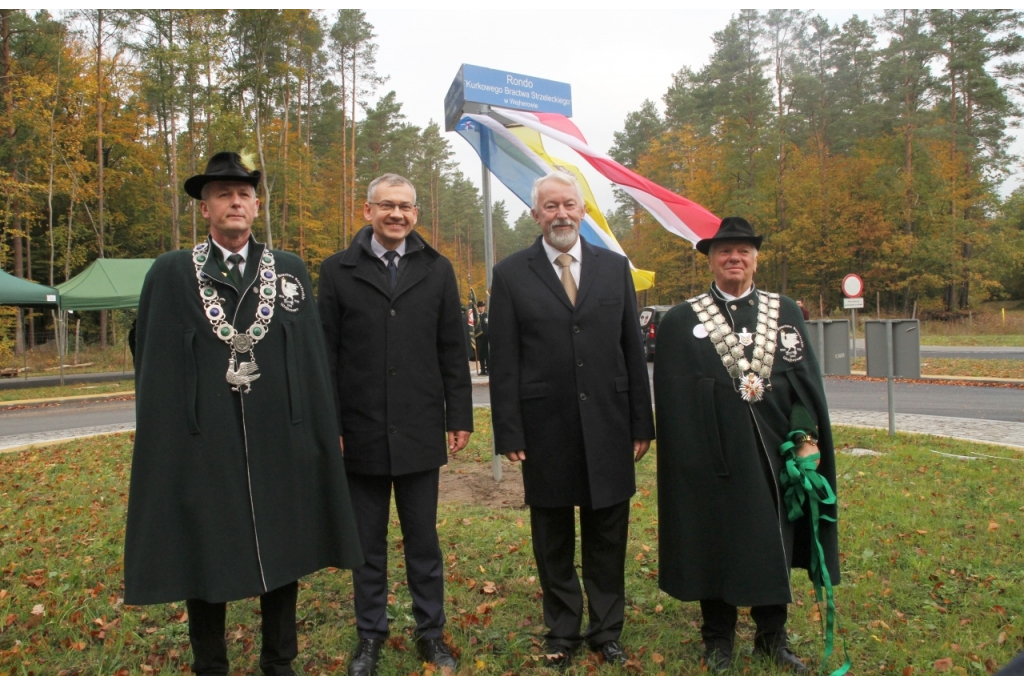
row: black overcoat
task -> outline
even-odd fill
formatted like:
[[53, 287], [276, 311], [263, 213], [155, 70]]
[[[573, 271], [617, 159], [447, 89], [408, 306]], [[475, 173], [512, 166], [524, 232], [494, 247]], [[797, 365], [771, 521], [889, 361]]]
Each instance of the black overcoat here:
[[[137, 423], [130, 486], [125, 547], [125, 601], [129, 604], [161, 603], [194, 598], [222, 602], [261, 594], [325, 567], [349, 568], [363, 563], [337, 437], [320, 322], [304, 263], [292, 253], [273, 251], [278, 279], [274, 313], [265, 337], [253, 348], [260, 375], [248, 393], [234, 392], [226, 380], [229, 346], [215, 336], [202, 305], [190, 249], [161, 254], [146, 276], [139, 306], [135, 355]], [[265, 246], [251, 239], [242, 297], [210, 258], [202, 270], [212, 278], [228, 317], [243, 332], [254, 320], [258, 298], [253, 292]], [[282, 279], [299, 295], [284, 302]]]
[[[694, 335], [699, 321], [688, 302], [669, 310], [659, 325], [654, 380], [658, 421], [659, 581], [661, 589], [680, 600], [721, 599], [738, 606], [782, 604], [791, 601], [790, 567], [808, 568], [810, 557], [809, 517], [790, 523], [783, 506], [780, 516], [778, 480], [784, 461], [777, 451], [791, 429], [794, 403], [803, 404], [818, 428], [821, 457], [819, 471], [835, 489], [835, 462], [829, 416], [818, 365], [811, 351], [800, 310], [792, 299], [781, 297], [779, 330], [799, 332], [799, 344], [787, 349], [781, 342], [775, 354], [770, 389], [760, 402], [749, 404], [741, 398], [709, 338]], [[736, 330], [756, 328], [756, 294], [728, 303], [715, 300]], [[832, 583], [839, 583], [837, 524], [821, 522], [821, 535]], [[824, 510], [835, 519], [835, 506]], [[745, 348], [750, 360], [754, 345]]]
[[524, 449], [523, 475], [527, 505], [550, 507], [581, 505], [604, 508], [628, 499], [636, 492], [632, 440], [653, 440], [654, 430], [649, 381], [639, 329], [635, 292], [628, 261], [624, 257], [582, 241], [582, 260], [576, 306], [572, 305], [543, 248], [541, 237], [531, 246], [504, 259], [494, 267], [489, 311], [490, 387], [496, 452], [503, 454]]
[[346, 466], [349, 472], [371, 475], [402, 475], [440, 467], [447, 463], [446, 431], [473, 431], [472, 391], [458, 289], [452, 264], [414, 232], [407, 235], [405, 255], [399, 260], [397, 287], [392, 293], [386, 268], [370, 247], [372, 228], [367, 226], [358, 232], [348, 248], [324, 260], [321, 266], [318, 297], [341, 433], [344, 439]]

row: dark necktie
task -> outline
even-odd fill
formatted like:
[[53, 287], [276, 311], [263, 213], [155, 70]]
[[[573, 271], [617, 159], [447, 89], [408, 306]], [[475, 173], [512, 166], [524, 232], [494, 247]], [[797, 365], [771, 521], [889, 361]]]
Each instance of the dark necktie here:
[[384, 257], [387, 261], [387, 267], [389, 272], [391, 289], [394, 290], [397, 282], [397, 265], [396, 261], [398, 257], [397, 251], [392, 250], [385, 252]]
[[226, 260], [230, 265], [228, 272], [229, 277], [236, 287], [240, 287], [242, 279], [242, 276], [238, 265], [244, 260], [239, 254], [232, 254], [228, 256]]

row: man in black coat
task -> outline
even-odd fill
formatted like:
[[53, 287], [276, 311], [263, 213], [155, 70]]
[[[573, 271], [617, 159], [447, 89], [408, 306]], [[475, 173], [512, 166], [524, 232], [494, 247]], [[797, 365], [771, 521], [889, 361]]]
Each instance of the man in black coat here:
[[[634, 461], [644, 456], [654, 435], [649, 382], [638, 324], [635, 294], [629, 263], [624, 257], [589, 244], [578, 235], [585, 208], [575, 177], [556, 171], [534, 184], [532, 214], [544, 233], [533, 246], [510, 256], [494, 267], [490, 310], [491, 370], [490, 386], [496, 451], [522, 464], [526, 503], [530, 505], [533, 546], [542, 588], [550, 664], [565, 668], [584, 639], [610, 662], [623, 663], [627, 658], [619, 642], [624, 620], [624, 570], [630, 500], [635, 491]], [[583, 582], [589, 604], [589, 626], [581, 636], [583, 597], [574, 565], [575, 543], [574, 510], [580, 508]]]
[[186, 601], [194, 671], [201, 675], [228, 674], [225, 638], [225, 602], [259, 595], [262, 612], [261, 670], [266, 674], [290, 674], [297, 651], [296, 621], [297, 579], [326, 567], [350, 568], [362, 562], [336, 429], [320, 322], [304, 263], [294, 254], [270, 250], [253, 239], [250, 228], [260, 206], [254, 190], [261, 173], [247, 169], [237, 153], [224, 153], [213, 156], [204, 174], [190, 178], [184, 185], [209, 223], [210, 238], [192, 248], [161, 254], [147, 274], [139, 305], [135, 341], [137, 424], [131, 475], [125, 547], [125, 603], [134, 605]]
[[[791, 299], [755, 289], [753, 281], [761, 239], [743, 218], [725, 218], [715, 236], [698, 242], [697, 249], [707, 255], [714, 280], [709, 291], [671, 309], [660, 322], [654, 381], [659, 427], [658, 472], [659, 512], [659, 584], [665, 592], [683, 601], [700, 601], [704, 622], [701, 630], [710, 669], [724, 671], [731, 662], [738, 606], [749, 606], [756, 625], [755, 651], [798, 673], [808, 670], [789, 650], [786, 628], [787, 603], [791, 602], [790, 568], [811, 568], [811, 554], [815, 552], [808, 515], [789, 521], [781, 478], [786, 458], [779, 453], [781, 444], [794, 440], [798, 458], [819, 454], [817, 470], [835, 492], [835, 465], [828, 411], [817, 362], [812, 354], [800, 309]], [[820, 540], [832, 583], [839, 583], [836, 523], [820, 520]], [[835, 520], [835, 505], [825, 505], [821, 512]]]
[[477, 313], [474, 337], [476, 342], [477, 358], [480, 366], [479, 375], [486, 376], [489, 374], [489, 332], [488, 317], [486, 309], [486, 303], [480, 300], [477, 304]]
[[472, 392], [458, 290], [452, 265], [413, 231], [417, 218], [416, 193], [409, 181], [395, 174], [386, 174], [370, 183], [363, 215], [370, 224], [359, 231], [348, 248], [324, 260], [320, 270], [319, 303], [335, 395], [341, 443], [366, 563], [353, 570], [358, 644], [348, 672], [353, 675], [375, 674], [380, 651], [388, 635], [387, 604], [387, 536], [392, 486], [402, 530], [408, 587], [412, 596], [418, 646], [423, 659], [453, 670], [457, 664], [443, 641], [444, 611], [443, 562], [435, 526], [440, 466], [465, 446], [472, 430]]

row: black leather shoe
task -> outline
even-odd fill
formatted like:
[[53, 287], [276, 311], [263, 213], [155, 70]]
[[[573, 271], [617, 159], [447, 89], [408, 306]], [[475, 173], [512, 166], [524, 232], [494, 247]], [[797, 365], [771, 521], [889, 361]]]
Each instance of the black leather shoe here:
[[562, 670], [567, 669], [571, 664], [573, 653], [575, 651], [564, 645], [556, 644], [554, 645], [549, 645], [548, 652], [544, 655], [544, 659], [540, 662], [542, 666]]
[[417, 645], [419, 654], [424, 661], [433, 663], [439, 668], [449, 668], [454, 672], [457, 668], [457, 662], [450, 650], [440, 637], [432, 639], [421, 639], [417, 641]]
[[705, 646], [703, 657], [709, 672], [719, 674], [725, 673], [731, 665], [732, 659], [732, 652], [719, 648], [710, 648]]
[[621, 665], [625, 664], [628, 658], [624, 650], [616, 640], [608, 640], [592, 650], [603, 655], [605, 663], [615, 665]]
[[809, 674], [809, 668], [786, 646], [782, 646], [772, 651], [763, 649], [755, 648], [754, 653], [772, 660], [776, 665], [785, 670], [788, 670], [796, 675], [805, 675]]
[[353, 657], [348, 666], [348, 675], [353, 676], [369, 676], [376, 675], [377, 665], [381, 649], [384, 644], [384, 640], [380, 639], [360, 639], [358, 643]]

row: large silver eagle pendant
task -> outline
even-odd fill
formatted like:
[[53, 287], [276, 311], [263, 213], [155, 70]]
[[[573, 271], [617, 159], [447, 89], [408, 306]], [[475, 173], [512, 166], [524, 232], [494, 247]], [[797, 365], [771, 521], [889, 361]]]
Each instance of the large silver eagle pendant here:
[[251, 388], [251, 383], [260, 377], [259, 368], [255, 361], [243, 362], [236, 366], [236, 360], [232, 357], [229, 361], [226, 377], [227, 382], [232, 385], [232, 390], [238, 393], [244, 385], [243, 393], [249, 393]]

